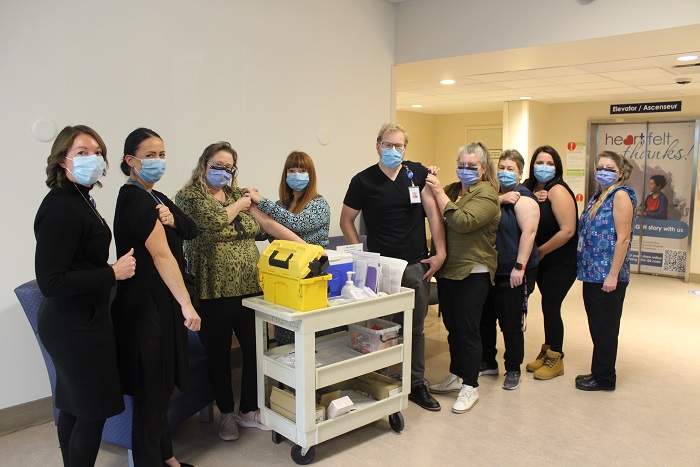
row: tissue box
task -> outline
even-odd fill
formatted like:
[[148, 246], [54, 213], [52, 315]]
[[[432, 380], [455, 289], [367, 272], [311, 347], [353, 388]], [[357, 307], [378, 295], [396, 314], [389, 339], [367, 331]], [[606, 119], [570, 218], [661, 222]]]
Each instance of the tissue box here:
[[329, 419], [332, 419], [349, 412], [353, 409], [353, 403], [349, 396], [345, 396], [338, 399], [332, 401], [329, 405], [327, 410]]
[[382, 319], [376, 318], [367, 321], [351, 324], [349, 326], [350, 347], [359, 352], [364, 353], [368, 353], [388, 348], [395, 345], [398, 341], [398, 335], [401, 325]]

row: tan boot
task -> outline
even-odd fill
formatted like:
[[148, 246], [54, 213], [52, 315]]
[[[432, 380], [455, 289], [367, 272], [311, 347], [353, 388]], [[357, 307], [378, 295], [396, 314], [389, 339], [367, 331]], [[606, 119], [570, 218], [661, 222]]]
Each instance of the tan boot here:
[[543, 366], [534, 372], [534, 379], [543, 380], [548, 380], [564, 374], [563, 354], [559, 352], [555, 352], [550, 349], [546, 351], [547, 354]]
[[547, 344], [542, 344], [540, 352], [535, 360], [536, 361], [531, 362], [526, 365], [526, 370], [529, 372], [534, 372], [543, 366], [547, 352], [547, 351], [551, 347]]

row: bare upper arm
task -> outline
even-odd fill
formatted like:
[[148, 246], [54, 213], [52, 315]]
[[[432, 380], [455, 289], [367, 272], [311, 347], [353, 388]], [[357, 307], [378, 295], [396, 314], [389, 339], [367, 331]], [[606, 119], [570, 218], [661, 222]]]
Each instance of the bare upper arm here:
[[517, 203], [514, 206], [517, 222], [522, 232], [531, 231], [536, 231], [539, 223], [540, 214], [538, 202], [528, 196], [521, 196]]
[[551, 204], [553, 213], [558, 224], [561, 230], [572, 236], [575, 232], [576, 226], [576, 204], [567, 189], [560, 185], [556, 185], [549, 190], [548, 198]]
[[172, 254], [169, 247], [163, 225], [158, 221], [156, 221], [153, 229], [146, 240], [145, 245], [152, 257], [160, 256], [164, 256], [168, 254]]
[[341, 224], [347, 222], [353, 223], [361, 211], [352, 208], [344, 204], [343, 203], [340, 220]]
[[614, 194], [613, 205], [613, 218], [617, 235], [624, 237], [629, 236], [631, 232], [634, 209], [630, 196], [625, 190], [619, 190]]

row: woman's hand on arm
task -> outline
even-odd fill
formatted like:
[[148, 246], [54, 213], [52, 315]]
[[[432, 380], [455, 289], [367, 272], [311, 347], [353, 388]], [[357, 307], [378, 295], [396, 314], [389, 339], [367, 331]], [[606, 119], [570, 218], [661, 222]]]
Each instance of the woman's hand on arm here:
[[[540, 215], [538, 202], [528, 197], [522, 197], [517, 203], [514, 208], [518, 225], [521, 231], [517, 257], [517, 262], [524, 265], [528, 263], [534, 244]], [[510, 280], [511, 289], [519, 286], [523, 283], [524, 270], [512, 268]]]
[[434, 196], [438, 209], [440, 214], [444, 213], [445, 207], [450, 201], [449, 197], [447, 196], [441, 183], [437, 176], [433, 174], [429, 174], [426, 179], [426, 186], [430, 187]]
[[245, 193], [243, 196], [233, 203], [225, 207], [228, 217], [229, 223], [233, 221], [240, 212], [249, 210], [251, 205], [252, 200], [250, 196]]
[[128, 252], [117, 260], [112, 266], [115, 276], [116, 280], [122, 280], [131, 278], [135, 274], [135, 270], [136, 262], [134, 256], [133, 257], [134, 250], [132, 247], [129, 252]]
[[619, 273], [626, 257], [631, 239], [632, 224], [634, 209], [628, 193], [623, 190], [619, 190], [614, 194], [613, 205], [613, 217], [617, 239], [615, 245], [610, 270], [604, 281], [602, 290], [606, 292], [610, 292], [615, 290], [617, 286]]
[[258, 204], [262, 199], [263, 197], [259, 192], [257, 188], [244, 188], [243, 193], [249, 196], [250, 196], [252, 203]]
[[160, 222], [156, 222], [152, 231], [145, 243], [146, 248], [153, 258], [154, 264], [160, 276], [178, 303], [180, 304], [183, 316], [185, 319], [184, 324], [189, 330], [196, 331], [200, 329], [200, 318], [192, 305], [189, 294], [185, 286], [181, 271], [177, 261], [173, 255], [168, 244], [164, 229]]
[[521, 193], [514, 190], [507, 193], [499, 195], [499, 204], [502, 205], [507, 204], [511, 204], [515, 205], [521, 197]]
[[547, 254], [559, 248], [568, 242], [576, 232], [576, 204], [566, 188], [560, 185], [555, 185], [549, 192], [548, 198], [549, 198], [554, 216], [559, 226], [559, 231], [545, 243], [537, 248], [540, 260]]

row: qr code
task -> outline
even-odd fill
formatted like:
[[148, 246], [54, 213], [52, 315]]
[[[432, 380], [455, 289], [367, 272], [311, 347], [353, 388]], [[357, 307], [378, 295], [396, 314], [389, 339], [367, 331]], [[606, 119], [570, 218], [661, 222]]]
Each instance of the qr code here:
[[672, 250], [668, 249], [663, 251], [663, 258], [662, 269], [663, 271], [684, 273], [686, 270], [686, 262], [687, 252], [684, 250]]

